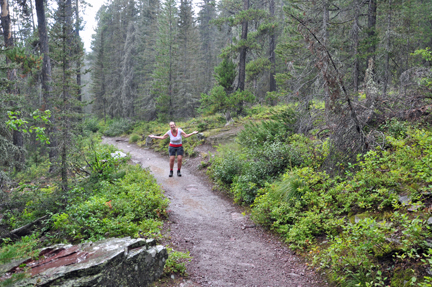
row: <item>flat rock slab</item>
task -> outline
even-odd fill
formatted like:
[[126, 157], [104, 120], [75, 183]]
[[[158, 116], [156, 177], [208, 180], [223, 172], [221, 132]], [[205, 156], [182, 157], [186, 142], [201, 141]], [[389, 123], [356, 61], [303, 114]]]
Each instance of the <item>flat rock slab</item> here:
[[197, 286], [290, 286], [321, 287], [328, 286], [323, 279], [311, 269], [285, 245], [260, 227], [256, 227], [230, 200], [222, 197], [211, 189], [209, 185], [185, 167], [182, 168], [182, 177], [168, 177], [169, 171], [169, 156], [162, 156], [150, 150], [143, 149], [112, 138], [104, 138], [103, 143], [112, 144], [131, 155], [133, 160], [140, 162], [143, 168], [149, 168], [171, 202], [169, 208], [169, 224], [172, 242], [183, 250], [188, 250], [193, 258], [187, 266], [190, 284]]
[[38, 260], [29, 259], [19, 262], [15, 262], [16, 266], [7, 265], [8, 270], [1, 268], [6, 273], [0, 280], [4, 280], [8, 278], [14, 273], [22, 272], [22, 267], [24, 263], [26, 268], [30, 268], [31, 277], [18, 282], [13, 286], [138, 286], [147, 286], [161, 276], [165, 262], [168, 257], [166, 249], [162, 246], [154, 246], [154, 240], [134, 239], [128, 238], [113, 238], [93, 243], [91, 242], [75, 246], [69, 245], [58, 245], [44, 249], [40, 252]]

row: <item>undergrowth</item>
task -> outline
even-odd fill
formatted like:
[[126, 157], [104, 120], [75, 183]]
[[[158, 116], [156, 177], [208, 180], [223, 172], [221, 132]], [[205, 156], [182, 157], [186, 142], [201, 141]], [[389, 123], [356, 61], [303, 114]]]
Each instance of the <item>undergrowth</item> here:
[[381, 128], [387, 134], [384, 149], [378, 148], [358, 156], [356, 163], [341, 163], [342, 173], [331, 176], [323, 171], [323, 164], [329, 152], [328, 142], [297, 134], [293, 134], [279, 126], [277, 121], [248, 124], [243, 133], [238, 134], [238, 148], [219, 146], [217, 155], [211, 162], [208, 172], [220, 188], [228, 190], [235, 201], [250, 204], [254, 221], [276, 232], [294, 249], [308, 257], [313, 266], [323, 272], [331, 282], [341, 286], [430, 286], [432, 279], [425, 275], [432, 262], [427, 239], [432, 238], [428, 221], [431, 213], [432, 193], [432, 131], [411, 127], [405, 123], [392, 121]]

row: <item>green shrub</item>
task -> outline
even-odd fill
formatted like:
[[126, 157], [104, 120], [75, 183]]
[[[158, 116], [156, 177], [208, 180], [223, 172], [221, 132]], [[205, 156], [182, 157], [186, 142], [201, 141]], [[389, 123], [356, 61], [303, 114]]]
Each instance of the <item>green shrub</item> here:
[[237, 141], [243, 146], [253, 148], [260, 146], [267, 142], [286, 142], [289, 136], [294, 132], [296, 120], [295, 113], [292, 109], [288, 108], [276, 115], [272, 115], [272, 120], [259, 123], [250, 122], [244, 126], [244, 130], [240, 131], [237, 137]]
[[99, 131], [100, 127], [98, 121], [100, 121], [96, 118], [92, 117], [90, 118], [86, 118], [84, 121], [84, 130], [90, 131], [91, 132], [95, 132]]
[[[239, 175], [233, 179], [231, 191], [233, 193], [235, 201], [239, 202], [252, 203], [256, 197], [258, 189], [264, 186], [265, 182], [275, 179], [279, 175], [285, 172], [286, 169], [301, 165], [302, 159], [298, 153], [288, 145], [280, 142], [265, 142], [262, 149], [255, 149], [251, 151], [248, 149], [244, 149], [243, 152], [247, 160], [243, 163], [241, 171]], [[253, 154], [256, 158], [247, 158], [245, 154]]]
[[246, 158], [240, 151], [233, 149], [228, 149], [223, 151], [221, 146], [217, 149], [221, 152], [220, 156], [211, 159], [211, 166], [209, 170], [209, 173], [220, 185], [228, 187], [234, 180], [236, 176], [240, 175], [244, 162]]
[[96, 241], [108, 237], [131, 236], [137, 237], [139, 232], [148, 236], [158, 237], [162, 224], [161, 220], [166, 214], [165, 210], [168, 205], [168, 200], [164, 198], [160, 188], [148, 170], [143, 170], [138, 166], [127, 166], [126, 173], [123, 178], [112, 183], [103, 180], [98, 182], [95, 186], [94, 195], [85, 200], [80, 200], [76, 197], [76, 202], [69, 205], [63, 213], [58, 213], [53, 216], [52, 225], [59, 233], [64, 235], [73, 240], [87, 240]]
[[37, 250], [36, 248], [38, 244], [38, 240], [39, 234], [35, 233], [28, 236], [23, 236], [18, 242], [12, 243], [8, 239], [3, 239], [2, 238], [3, 242], [0, 247], [0, 265], [7, 263], [15, 259], [33, 257], [37, 255]]
[[168, 252], [168, 256], [169, 255], [164, 267], [164, 275], [168, 275], [174, 273], [181, 274], [179, 275], [185, 276], [186, 274], [186, 268], [185, 263], [191, 261], [191, 257], [188, 251], [187, 253], [176, 251], [171, 248], [167, 248]]
[[142, 137], [137, 134], [131, 134], [129, 138], [129, 143], [136, 143], [138, 140], [142, 139], [140, 138]]
[[[332, 281], [342, 284], [349, 282], [358, 286], [384, 286], [379, 284], [383, 284], [386, 278], [390, 278], [393, 274], [387, 270], [380, 270], [380, 264], [379, 259], [391, 255], [396, 258], [406, 257], [415, 258], [419, 257], [417, 251], [423, 249], [423, 241], [427, 236], [428, 232], [425, 225], [425, 221], [417, 218], [411, 219], [405, 214], [395, 212], [389, 220], [377, 221], [373, 218], [360, 219], [357, 223], [347, 223], [342, 225], [343, 231], [340, 235], [330, 238], [330, 243], [325, 252], [321, 252], [314, 255], [314, 264], [330, 273]], [[409, 281], [406, 286], [412, 286]]]
[[396, 119], [397, 118], [392, 118], [386, 123], [380, 127], [380, 129], [386, 131], [388, 134], [397, 139], [402, 139], [406, 137], [407, 135], [408, 129], [409, 127], [407, 123]]
[[126, 133], [132, 128], [133, 124], [133, 122], [127, 119], [116, 119], [112, 121], [112, 122], [103, 132], [105, 136], [109, 136], [112, 137], [121, 135]]
[[[428, 167], [432, 162], [432, 134], [426, 131], [407, 128], [405, 138], [387, 136], [388, 150], [379, 149], [370, 151], [359, 157], [358, 161], [346, 174], [345, 178], [339, 176], [331, 177], [327, 174], [316, 170], [320, 165], [294, 169], [284, 174], [280, 182], [268, 183], [258, 190], [252, 209], [252, 217], [255, 221], [276, 231], [294, 248], [302, 250], [309, 249], [316, 265], [322, 267], [332, 281], [342, 286], [387, 286], [391, 277], [392, 286], [401, 286], [394, 282], [408, 281], [407, 286], [414, 286], [415, 274], [409, 271], [409, 267], [421, 258], [420, 252], [426, 249], [425, 239], [431, 236], [429, 228], [421, 214], [426, 202], [430, 200], [432, 173]], [[327, 152], [318, 145], [310, 149], [306, 140], [301, 137], [291, 141], [298, 149], [315, 156], [318, 147], [320, 159]], [[399, 203], [399, 195], [409, 195], [412, 204], [404, 205]], [[318, 246], [314, 245], [316, 238], [326, 236], [329, 242]], [[417, 212], [405, 213], [409, 205], [418, 208]], [[381, 265], [383, 261], [387, 264], [385, 270]], [[428, 284], [427, 277], [424, 284]]]

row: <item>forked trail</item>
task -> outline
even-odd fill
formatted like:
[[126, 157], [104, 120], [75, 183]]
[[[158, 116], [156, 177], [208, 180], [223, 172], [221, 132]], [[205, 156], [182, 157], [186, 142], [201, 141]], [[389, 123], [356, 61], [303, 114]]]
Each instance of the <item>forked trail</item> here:
[[133, 161], [140, 164], [144, 168], [149, 168], [171, 201], [170, 206], [169, 218], [171, 229], [171, 237], [175, 245], [188, 250], [193, 258], [187, 267], [189, 282], [180, 284], [183, 286], [291, 286], [296, 287], [327, 286], [319, 275], [308, 268], [304, 262], [285, 246], [268, 233], [257, 227], [228, 200], [219, 196], [197, 176], [193, 175], [186, 167], [182, 168], [182, 177], [168, 177], [168, 156], [164, 157], [150, 150], [144, 149], [117, 138], [104, 138], [103, 142], [115, 145], [120, 149], [131, 154]]

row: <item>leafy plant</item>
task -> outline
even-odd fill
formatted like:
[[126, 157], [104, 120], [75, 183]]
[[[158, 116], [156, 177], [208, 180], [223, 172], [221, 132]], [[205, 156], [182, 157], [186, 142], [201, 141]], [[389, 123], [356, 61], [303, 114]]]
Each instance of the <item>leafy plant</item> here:
[[38, 241], [39, 233], [35, 233], [28, 236], [23, 236], [19, 242], [12, 243], [6, 239], [3, 239], [3, 242], [0, 247], [0, 264], [4, 264], [9, 262], [14, 259], [26, 258], [35, 256], [38, 253], [36, 248], [39, 242]]
[[83, 124], [84, 128], [84, 130], [86, 130], [91, 132], [95, 132], [99, 131], [100, 127], [98, 122], [99, 120], [97, 118], [93, 117], [89, 118], [87, 118], [85, 119]]
[[169, 255], [164, 267], [164, 274], [167, 275], [174, 273], [181, 274], [179, 275], [185, 276], [186, 274], [186, 268], [185, 264], [191, 261], [192, 257], [190, 256], [189, 252], [186, 253], [173, 250], [174, 249], [167, 247], [168, 252], [168, 256]]
[[149, 171], [143, 170], [138, 166], [127, 166], [124, 177], [111, 183], [103, 180], [98, 182], [96, 186], [94, 195], [84, 200], [76, 198], [75, 202], [70, 203], [63, 213], [54, 214], [52, 222], [53, 228], [62, 234], [73, 240], [89, 240], [96, 241], [107, 237], [130, 236], [137, 237], [139, 233], [149, 236], [158, 237], [162, 223], [160, 220], [166, 216], [166, 208], [168, 205], [168, 200], [164, 198], [162, 192]]
[[133, 126], [133, 122], [127, 119], [115, 119], [103, 132], [105, 136], [109, 136], [112, 137], [127, 133], [132, 127]]
[[136, 143], [138, 140], [142, 139], [140, 138], [142, 137], [137, 134], [131, 134], [129, 138], [129, 143]]

